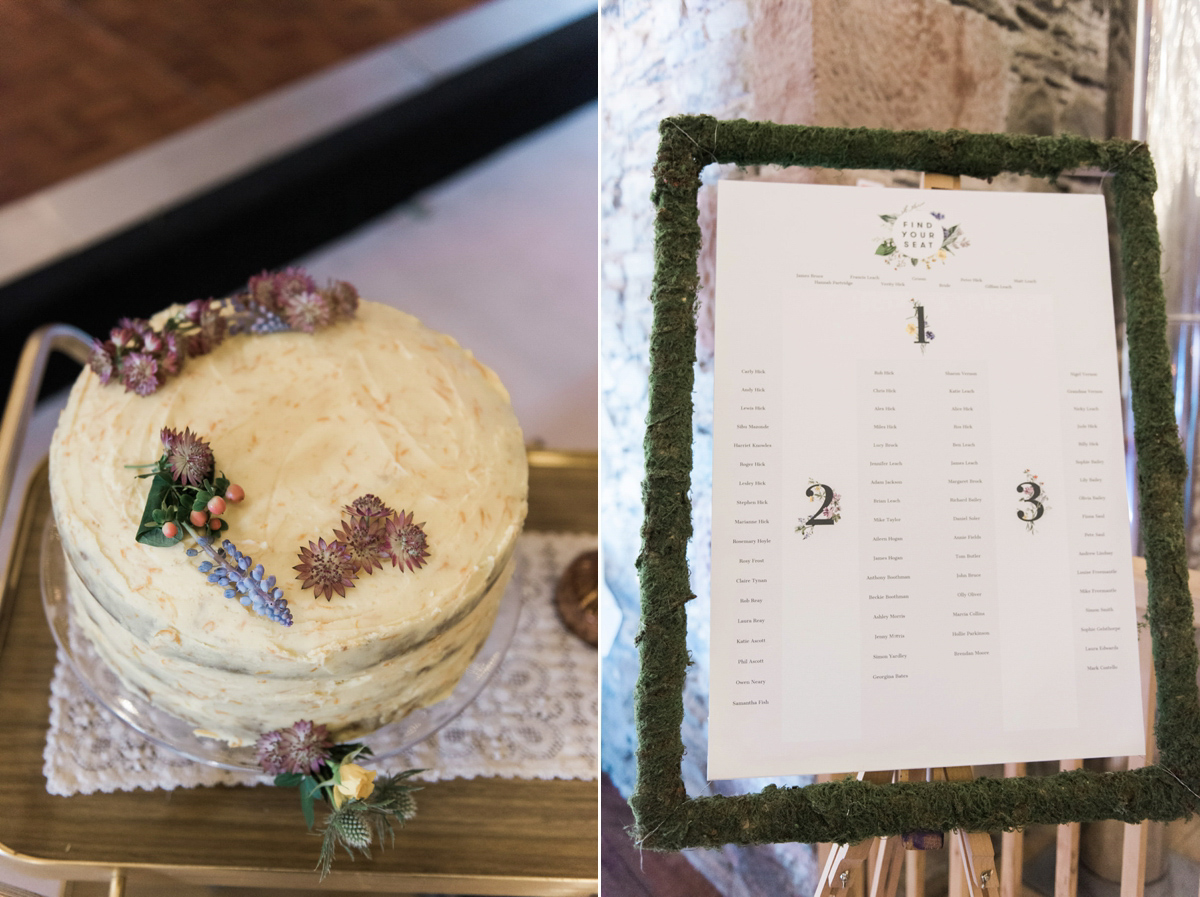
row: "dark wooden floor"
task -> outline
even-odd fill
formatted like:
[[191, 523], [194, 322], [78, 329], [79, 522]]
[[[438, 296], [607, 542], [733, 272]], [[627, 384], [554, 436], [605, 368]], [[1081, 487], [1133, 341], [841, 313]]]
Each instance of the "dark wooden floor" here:
[[0, 205], [113, 159], [238, 104], [474, 5], [480, 0], [236, 0], [3, 0], [0, 4]]
[[601, 897], [720, 897], [719, 892], [680, 854], [638, 850], [626, 830], [633, 822], [632, 810], [605, 773], [601, 785]]

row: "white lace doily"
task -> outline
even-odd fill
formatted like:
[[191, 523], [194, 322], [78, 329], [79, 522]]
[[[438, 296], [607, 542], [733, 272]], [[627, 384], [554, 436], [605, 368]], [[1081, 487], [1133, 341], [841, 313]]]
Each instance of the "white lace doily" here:
[[[580, 552], [596, 547], [594, 535], [531, 532], [520, 537], [517, 548], [522, 607], [517, 630], [499, 670], [473, 703], [459, 716], [425, 741], [379, 765], [388, 772], [421, 767], [423, 781], [490, 776], [517, 778], [596, 778], [597, 765], [597, 652], [568, 632], [559, 620], [553, 602], [554, 589], [561, 572]], [[153, 744], [94, 702], [60, 655], [51, 687], [50, 726], [43, 759], [48, 792], [55, 795], [223, 784], [253, 784], [267, 780], [258, 776], [207, 767]]]

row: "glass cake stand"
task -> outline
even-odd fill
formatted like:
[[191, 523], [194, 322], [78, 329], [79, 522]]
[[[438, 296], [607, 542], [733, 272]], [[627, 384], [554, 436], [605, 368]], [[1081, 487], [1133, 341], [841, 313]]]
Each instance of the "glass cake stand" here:
[[[150, 741], [194, 761], [225, 769], [260, 773], [253, 746], [235, 748], [220, 740], [197, 736], [192, 725], [153, 706], [144, 694], [121, 683], [74, 623], [66, 592], [66, 560], [52, 515], [46, 521], [41, 544], [40, 584], [44, 610], [59, 651], [89, 692], [99, 704]], [[499, 666], [513, 638], [520, 613], [519, 571], [515, 571], [501, 602], [492, 631], [450, 696], [435, 704], [420, 709], [357, 740], [369, 745], [377, 761], [395, 755], [426, 739], [460, 714], [478, 695]]]

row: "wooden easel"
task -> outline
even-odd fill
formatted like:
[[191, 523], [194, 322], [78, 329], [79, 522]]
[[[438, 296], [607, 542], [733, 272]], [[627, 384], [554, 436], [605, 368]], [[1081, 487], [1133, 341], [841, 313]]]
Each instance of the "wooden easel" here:
[[[904, 835], [867, 839], [855, 844], [835, 845], [826, 858], [814, 897], [895, 897], [898, 890], [902, 860], [907, 857], [908, 894], [917, 893], [914, 883], [924, 879], [924, 855], [919, 851], [943, 848], [946, 836], [940, 832], [913, 832]], [[984, 833], [972, 833], [956, 830], [950, 833], [951, 867], [961, 865], [967, 886], [962, 889], [963, 877], [953, 876], [949, 897], [1001, 897], [1000, 880], [990, 836]], [[924, 781], [971, 781], [974, 777], [971, 766], [858, 773], [857, 779], [878, 784]]]
[[[940, 832], [916, 832], [903, 835], [864, 840], [856, 844], [837, 845], [830, 851], [817, 886], [815, 897], [851, 897], [850, 891], [860, 891], [855, 897], [895, 897], [898, 889], [902, 859], [907, 856], [908, 894], [918, 893], [913, 885], [924, 878], [924, 855], [919, 851], [943, 848], [946, 836]], [[962, 865], [968, 897], [1000, 897], [1000, 876], [995, 865], [995, 855], [989, 835], [956, 830], [950, 833], [951, 867]], [[858, 773], [857, 779], [878, 784], [911, 781], [970, 781], [975, 778], [971, 767], [960, 766]], [[922, 189], [961, 189], [961, 177], [932, 173], [922, 173], [921, 185]], [[949, 897], [962, 897], [962, 877], [953, 876]], [[856, 879], [862, 877], [864, 862], [869, 869], [869, 889], [862, 888]]]

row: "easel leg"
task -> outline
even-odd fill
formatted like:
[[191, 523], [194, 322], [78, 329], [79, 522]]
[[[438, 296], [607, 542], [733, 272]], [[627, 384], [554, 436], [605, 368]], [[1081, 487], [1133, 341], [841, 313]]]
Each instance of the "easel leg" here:
[[[950, 896], [955, 897], [955, 882], [961, 888], [961, 897], [1000, 897], [1000, 878], [995, 865], [995, 857], [990, 836], [984, 833], [968, 833], [958, 829], [953, 835], [951, 842], [951, 879]], [[944, 771], [948, 781], [971, 781], [974, 777], [972, 767], [949, 767]], [[955, 865], [962, 869], [961, 877], [955, 870]]]
[[[1055, 897], [1076, 897], [1078, 878], [1080, 824], [1076, 822], [1058, 826], [1055, 868]], [[1082, 760], [1062, 760], [1059, 769], [1064, 772], [1081, 768]]]
[[925, 897], [926, 854], [923, 850], [914, 849], [905, 851], [906, 897]]
[[[1024, 849], [1024, 831], [1003, 832], [1001, 846], [1001, 897], [1020, 897], [1023, 871]], [[1011, 763], [1005, 765], [1005, 777], [1023, 777], [1026, 773], [1026, 763]]]
[[895, 897], [898, 889], [903, 858], [905, 853], [900, 836], [881, 838], [874, 869], [869, 897]]

